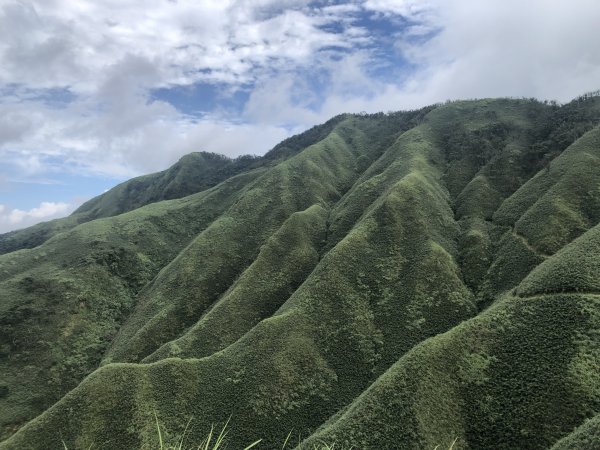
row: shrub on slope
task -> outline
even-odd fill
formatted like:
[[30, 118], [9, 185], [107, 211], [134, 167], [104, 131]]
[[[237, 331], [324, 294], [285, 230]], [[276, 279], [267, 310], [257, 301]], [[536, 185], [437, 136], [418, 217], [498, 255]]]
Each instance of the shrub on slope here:
[[[105, 359], [105, 364], [55, 405], [1, 445], [7, 448], [39, 448], [60, 443], [56, 429], [70, 448], [93, 445], [135, 448], [157, 445], [151, 412], [155, 410], [169, 431], [181, 433], [192, 415], [197, 425], [226, 420], [231, 415], [236, 428], [232, 444], [240, 445], [261, 437], [267, 447], [282, 442], [290, 428], [305, 436], [327, 422], [305, 445], [321, 437], [365, 448], [424, 448], [456, 443], [471, 448], [546, 448], [598, 410], [597, 352], [598, 296], [580, 289], [594, 277], [594, 257], [580, 264], [583, 276], [569, 276], [562, 291], [540, 296], [565, 266], [559, 261], [573, 259], [596, 240], [594, 230], [550, 257], [531, 244], [529, 232], [546, 223], [569, 227], [569, 221], [552, 209], [539, 222], [511, 228], [550, 188], [532, 189], [534, 201], [508, 221], [494, 224], [496, 207], [507, 197], [520, 196], [531, 188], [518, 187], [538, 169], [519, 166], [533, 150], [527, 145], [544, 135], [535, 120], [555, 107], [527, 101], [485, 100], [473, 102], [457, 102], [435, 108], [409, 129], [396, 115], [345, 117], [320, 142], [270, 168], [238, 192], [230, 207], [192, 239], [143, 291]], [[582, 190], [571, 190], [567, 182], [561, 190], [564, 202], [578, 214], [587, 214]], [[480, 315], [460, 325], [475, 314], [474, 293], [481, 299], [488, 308]], [[447, 122], [460, 125], [455, 141], [445, 140]], [[207, 431], [199, 425], [189, 430], [191, 439], [200, 441]], [[552, 185], [559, 185], [567, 172], [552, 171]], [[569, 149], [560, 158], [587, 154]], [[154, 362], [147, 364], [112, 364], [116, 361]], [[286, 260], [286, 270], [277, 271], [278, 259]], [[591, 219], [577, 234], [594, 225]], [[36, 261], [26, 258], [21, 261], [32, 266]]]
[[[233, 344], [207, 358], [193, 359], [195, 349], [183, 347], [179, 358], [162, 360], [149, 364], [108, 364], [85, 380], [79, 387], [4, 444], [9, 448], [56, 441], [46, 430], [59, 426], [68, 446], [113, 440], [115, 446], [136, 448], [154, 442], [155, 434], [144, 428], [150, 411], [155, 410], [170, 430], [182, 430], [191, 415], [196, 423], [209, 423], [231, 417], [237, 428], [232, 444], [240, 444], [260, 434], [267, 446], [283, 441], [287, 430], [294, 428], [304, 435], [347, 404], [393, 361], [424, 338], [446, 330], [475, 312], [453, 257], [453, 239], [456, 232], [447, 194], [439, 184], [440, 174], [435, 168], [425, 165], [422, 170], [389, 180], [390, 185], [372, 208], [334, 248], [327, 252], [309, 276], [275, 315], [260, 322]], [[301, 160], [288, 162], [317, 174], [328, 169], [327, 159], [332, 158], [338, 171], [344, 167], [333, 153], [315, 167], [308, 159], [324, 153], [313, 147]], [[215, 307], [227, 307], [235, 299], [226, 294]], [[248, 187], [246, 195], [270, 179], [265, 177]], [[102, 401], [87, 404], [79, 399], [102, 396]], [[188, 248], [179, 257], [181, 264], [189, 264]], [[440, 150], [430, 143], [423, 148], [433, 155]], [[206, 430], [190, 429], [193, 438], [202, 436]], [[123, 347], [145, 341], [123, 339]], [[246, 215], [256, 210], [255, 203], [243, 210]], [[440, 286], [434, 292], [427, 289], [432, 285]], [[128, 422], [116, 418], [127, 417]]]
[[[507, 296], [483, 313], [446, 333], [427, 340], [399, 360], [352, 404], [298, 448], [306, 448], [318, 439], [352, 444], [362, 448], [432, 448], [440, 442], [450, 442], [457, 436], [459, 448], [484, 449], [547, 448], [600, 408], [600, 358], [597, 351], [597, 337], [600, 332], [600, 295], [582, 293], [573, 285], [572, 291], [526, 298]], [[581, 251], [587, 248], [588, 235], [584, 235], [570, 246]], [[551, 270], [553, 261], [560, 261], [560, 252], [540, 267], [540, 271]], [[599, 226], [587, 233], [595, 236], [600, 230]]]
[[134, 306], [137, 293], [200, 231], [210, 223], [234, 201], [240, 188], [252, 180], [253, 175], [241, 175], [211, 190], [184, 199], [157, 203], [111, 219], [102, 219], [87, 223], [54, 237], [41, 246], [0, 256], [0, 380], [7, 390], [0, 400], [0, 424], [3, 437], [17, 426], [37, 415], [78, 383], [96, 367], [120, 326]]
[[556, 443], [550, 450], [595, 450], [598, 446], [598, 442], [600, 442], [600, 415], [596, 415], [591, 419], [587, 421], [568, 435]]

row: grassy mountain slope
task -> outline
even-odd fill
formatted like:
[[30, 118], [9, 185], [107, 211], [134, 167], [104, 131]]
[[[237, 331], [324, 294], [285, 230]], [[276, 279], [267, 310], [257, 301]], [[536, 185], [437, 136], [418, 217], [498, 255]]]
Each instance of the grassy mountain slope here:
[[571, 261], [591, 251], [595, 251], [579, 272], [597, 277], [598, 241], [600, 237], [599, 225], [537, 267], [517, 288], [515, 295], [504, 296], [490, 309], [446, 333], [426, 341], [397, 362], [342, 414], [326, 425], [305, 444], [320, 440], [357, 444], [361, 448], [432, 448], [438, 444], [447, 445], [457, 438], [459, 448], [548, 448], [562, 436], [596, 411], [600, 405], [600, 358], [597, 348], [600, 325], [600, 290], [591, 289], [586, 279], [572, 280], [559, 292], [541, 293], [532, 288], [547, 278], [566, 280], [560, 261]]
[[[113, 360], [138, 361], [163, 344], [176, 337], [181, 330], [195, 323], [211, 304], [215, 302], [255, 259], [260, 248], [292, 213], [304, 210], [312, 205], [319, 204], [325, 207], [336, 200], [351, 184], [356, 175], [356, 158], [365, 155], [367, 137], [361, 129], [362, 122], [350, 120], [341, 124], [324, 140], [308, 148], [301, 154], [278, 165], [256, 180], [232, 207], [194, 240], [188, 248], [168, 267], [163, 270], [159, 277], [148, 290], [118, 337], [109, 355]], [[188, 300], [193, 291], [193, 302]]]
[[234, 201], [239, 190], [260, 173], [253, 173], [233, 178], [211, 190], [178, 200], [157, 203], [114, 218], [93, 221], [56, 236], [37, 248], [0, 256], [0, 328], [2, 385], [9, 391], [1, 400], [0, 419], [5, 432], [29, 419], [54, 402], [96, 367], [119, 327], [134, 306], [137, 293], [157, 274], [161, 267], [176, 257], [194, 236], [214, 220]]
[[167, 199], [180, 198], [193, 193], [202, 191], [233, 175], [238, 171], [235, 162], [228, 158], [220, 155], [203, 152], [196, 152], [184, 156], [175, 164], [165, 171], [132, 179], [85, 203], [76, 210], [74, 214], [84, 214], [90, 219], [114, 216], [150, 203]]
[[168, 199], [180, 198], [207, 189], [232, 176], [243, 171], [242, 160], [234, 161], [220, 155], [205, 153], [193, 153], [185, 156], [171, 168], [165, 171], [132, 179], [87, 202], [68, 217], [38, 224], [30, 228], [15, 231], [0, 235], [0, 254], [12, 252], [17, 250], [36, 247], [60, 232], [68, 231], [78, 225], [99, 218], [114, 216], [140, 207], [150, 203]]
[[556, 443], [552, 448], [552, 450], [571, 450], [575, 449], [580, 450], [593, 450], [597, 447], [600, 440], [600, 415], [596, 415], [591, 419], [587, 421], [570, 434]]
[[107, 192], [90, 200], [82, 205], [69, 217], [42, 223], [26, 229], [0, 234], [0, 255], [21, 249], [36, 247], [58, 233], [69, 230], [79, 224], [98, 218], [114, 216], [140, 207], [153, 202], [184, 197], [209, 188], [237, 174], [268, 166], [285, 159], [325, 137], [345, 116], [339, 115], [321, 125], [316, 126], [298, 135], [293, 136], [283, 141], [261, 157], [247, 155], [232, 159], [213, 153], [197, 152], [186, 155], [170, 168], [161, 172], [135, 178], [120, 184]]
[[186, 198], [151, 204], [125, 214], [92, 221], [62, 233], [36, 248], [0, 256], [0, 323], [7, 332], [0, 368], [0, 414], [6, 438], [36, 413], [43, 413], [0, 444], [0, 448], [94, 447], [151, 448], [157, 445], [154, 413], [165, 427], [167, 440], [175, 440], [193, 417], [186, 434], [189, 445], [201, 442], [211, 424], [231, 417], [233, 449], [262, 437], [262, 448], [277, 448], [291, 430], [301, 449], [323, 440], [362, 449], [447, 447], [457, 438], [457, 448], [548, 448], [600, 410], [600, 361], [597, 350], [600, 330], [600, 226], [598, 220], [600, 195], [598, 98], [591, 98], [560, 107], [527, 100], [484, 100], [451, 103], [414, 112], [340, 117], [314, 132], [315, 141], [300, 149], [289, 143], [265, 165]]

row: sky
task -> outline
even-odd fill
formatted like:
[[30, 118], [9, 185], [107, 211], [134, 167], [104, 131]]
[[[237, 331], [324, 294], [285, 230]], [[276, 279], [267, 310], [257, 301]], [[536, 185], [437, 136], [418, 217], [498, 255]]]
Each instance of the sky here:
[[0, 234], [71, 213], [78, 205], [129, 178], [165, 169], [191, 151], [210, 151], [234, 157], [244, 154], [262, 155], [280, 141], [343, 112], [383, 112], [411, 109], [446, 100], [488, 97], [531, 97], [565, 102], [580, 94], [600, 88], [600, 3], [596, 0], [350, 0], [340, 1], [253, 0], [0, 0]]

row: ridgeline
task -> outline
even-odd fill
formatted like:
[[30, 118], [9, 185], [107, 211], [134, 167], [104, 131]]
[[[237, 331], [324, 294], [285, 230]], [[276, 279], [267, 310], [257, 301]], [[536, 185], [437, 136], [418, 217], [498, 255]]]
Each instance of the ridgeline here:
[[237, 449], [262, 438], [256, 449], [278, 449], [291, 431], [292, 448], [309, 449], [321, 442], [336, 443], [336, 448], [375, 449], [455, 449], [598, 449], [600, 437], [600, 97], [591, 93], [564, 105], [527, 99], [491, 99], [451, 102], [408, 112], [340, 116], [281, 143], [263, 157], [228, 158], [208, 153], [190, 154], [166, 171], [131, 180], [84, 204], [71, 216], [0, 236], [0, 449], [159, 449], [158, 419], [166, 442], [176, 443], [185, 432], [186, 447], [198, 446], [214, 423], [230, 422], [229, 448]]

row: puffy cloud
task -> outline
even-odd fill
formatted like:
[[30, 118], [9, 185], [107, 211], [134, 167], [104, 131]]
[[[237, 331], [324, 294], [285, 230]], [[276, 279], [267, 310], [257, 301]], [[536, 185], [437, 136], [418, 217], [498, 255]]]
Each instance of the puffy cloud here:
[[262, 154], [289, 135], [291, 129], [275, 124], [247, 123], [234, 122], [210, 116], [199, 119], [190, 118], [180, 113], [171, 105], [160, 101], [148, 102], [146, 96], [125, 90], [121, 95], [114, 93], [114, 100], [108, 94], [101, 110], [90, 113], [94, 108], [94, 102], [89, 105], [86, 101], [76, 102], [61, 110], [57, 110], [36, 102], [15, 106], [14, 109], [28, 108], [39, 123], [37, 127], [28, 129], [26, 138], [22, 137], [20, 142], [8, 142], [0, 148], [3, 164], [10, 164], [22, 177], [41, 176], [46, 172], [56, 174], [64, 172], [125, 178], [164, 169], [175, 162], [184, 154], [194, 151], [209, 151], [233, 157], [243, 154]]
[[39, 206], [26, 211], [19, 209], [11, 209], [4, 205], [0, 204], [0, 233], [2, 233], [17, 229], [24, 228], [32, 225], [41, 221], [45, 221], [64, 216], [68, 214], [74, 210], [76, 206], [66, 203], [42, 202]]
[[492, 96], [532, 96], [566, 101], [586, 91], [597, 89], [600, 72], [600, 48], [595, 38], [600, 17], [598, 3], [590, 0], [576, 0], [567, 3], [555, 1], [535, 0], [526, 3], [513, 0], [499, 0], [484, 2], [469, 2], [457, 0], [444, 1], [438, 0], [435, 4], [437, 18], [441, 31], [429, 41], [411, 46], [406, 44], [404, 48], [410, 58], [419, 68], [412, 77], [413, 91], [420, 90], [427, 101], [449, 98], [468, 98]]
[[[307, 116], [318, 117], [322, 120], [342, 112], [385, 111], [415, 108], [450, 99], [511, 96], [567, 101], [583, 93], [600, 88], [600, 46], [595, 38], [600, 17], [600, 8], [596, 2], [589, 0], [575, 0], [569, 3], [540, 0], [525, 3], [514, 0], [492, 0], [484, 2], [471, 2], [463, 0], [432, 0], [425, 2], [393, 0], [368, 0], [362, 4], [366, 10], [379, 14], [401, 14], [407, 21], [407, 25], [399, 28], [394, 35], [396, 54], [389, 60], [405, 60], [404, 69], [397, 72], [396, 80], [374, 74], [369, 70], [373, 63], [370, 53], [362, 49], [335, 61], [325, 61], [320, 67], [327, 66], [331, 80], [322, 93], [322, 100], [318, 109], [303, 107], [275, 88], [271, 91], [280, 104], [276, 112], [284, 111], [285, 120], [304, 120]], [[258, 86], [246, 108], [251, 113], [261, 97], [268, 99], [268, 89]]]
[[[248, 82], [254, 80], [257, 66], [272, 69], [278, 66], [305, 61], [316, 51], [327, 46], [352, 47], [353, 38], [341, 32], [325, 31], [322, 26], [338, 22], [348, 10], [328, 10], [325, 14], [301, 1], [246, 1], [224, 0], [167, 2], [163, 0], [148, 0], [142, 8], [135, 0], [112, 1], [107, 0], [72, 2], [68, 0], [8, 1], [0, 10], [0, 79], [1, 83], [24, 83], [33, 87], [69, 86], [77, 92], [94, 90], [102, 81], [104, 71], [114, 63], [132, 54], [151, 62], [157, 76], [151, 81], [155, 85], [189, 84], [199, 80], [234, 82]], [[149, 81], [142, 76], [139, 81]]]
[[[415, 107], [451, 98], [510, 95], [565, 99], [596, 88], [600, 73], [600, 49], [595, 38], [600, 9], [593, 0], [575, 0], [567, 5], [561, 2], [501, 0], [474, 3], [461, 0], [366, 0], [307, 7], [306, 2], [262, 0], [244, 1], [168, 2], [152, 0], [141, 9], [134, 0], [85, 2], [47, 1], [9, 1], [0, 8], [0, 84], [0, 154], [7, 160], [13, 160], [30, 173], [48, 168], [51, 161], [64, 160], [66, 168], [93, 173], [110, 173], [123, 177], [166, 167], [189, 149], [214, 151], [236, 156], [242, 146], [252, 152], [263, 153], [289, 132], [313, 125], [341, 112], [393, 110]], [[241, 88], [251, 92], [239, 118], [216, 110], [204, 117], [190, 118], [165, 101], [152, 101], [149, 89], [189, 84], [198, 81], [220, 84], [224, 96]], [[367, 13], [399, 19], [389, 38], [393, 51], [383, 52], [373, 34], [360, 20]], [[43, 96], [44, 89], [66, 87], [75, 96], [58, 108]]]
[[[481, 3], [464, 0], [361, 0], [308, 2], [299, 0], [236, 0], [178, 1], [148, 0], [142, 9], [135, 0], [72, 1], [68, 0], [7, 0], [0, 7], [0, 164], [8, 165], [22, 176], [59, 176], [61, 171], [123, 178], [164, 168], [189, 151], [207, 150], [234, 156], [245, 153], [262, 154], [286, 136], [342, 112], [385, 111], [412, 108], [455, 98], [511, 96], [533, 96], [564, 101], [600, 86], [600, 48], [596, 39], [600, 10], [595, 0], [549, 1], [490, 0]], [[191, 117], [166, 96], [153, 97], [153, 90], [193, 85], [207, 83], [225, 103], [242, 92], [234, 108], [197, 105], [204, 114]]]
[[[211, 83], [225, 97], [255, 84], [260, 85], [281, 71], [292, 71], [299, 67], [309, 67], [322, 52], [350, 51], [354, 45], [361, 45], [369, 39], [349, 19], [361, 9], [358, 4], [317, 7], [295, 0], [207, 1], [203, 2], [150, 0], [140, 9], [139, 2], [110, 0], [73, 2], [66, 0], [8, 0], [0, 8], [0, 157], [29, 175], [46, 170], [74, 171], [123, 177], [163, 169], [191, 149], [213, 151], [236, 157], [242, 152], [263, 153], [294, 130], [313, 124], [322, 117], [309, 112], [300, 120], [292, 113], [288, 123], [272, 121], [275, 108], [262, 107], [260, 111], [272, 119], [241, 122], [235, 112], [213, 111], [203, 117], [189, 117], [167, 102], [153, 99], [152, 89], [188, 85], [198, 82]], [[331, 24], [342, 24], [342, 28], [326, 29]]]

